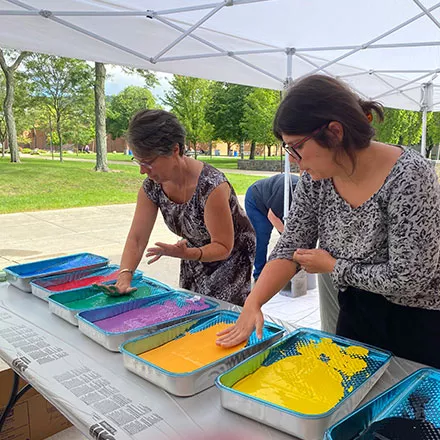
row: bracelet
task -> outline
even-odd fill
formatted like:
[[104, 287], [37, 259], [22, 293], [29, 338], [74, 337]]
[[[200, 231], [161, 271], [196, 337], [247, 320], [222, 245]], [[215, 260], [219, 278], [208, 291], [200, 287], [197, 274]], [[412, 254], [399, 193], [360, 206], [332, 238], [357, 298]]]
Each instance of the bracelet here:
[[201, 260], [203, 256], [203, 252], [202, 248], [198, 248], [200, 252], [200, 254], [196, 261], [201, 261]]
[[118, 276], [123, 273], [127, 273], [126, 272], [131, 274], [132, 276], [134, 273], [134, 271], [130, 269], [126, 268], [125, 269], [121, 269], [119, 272]]

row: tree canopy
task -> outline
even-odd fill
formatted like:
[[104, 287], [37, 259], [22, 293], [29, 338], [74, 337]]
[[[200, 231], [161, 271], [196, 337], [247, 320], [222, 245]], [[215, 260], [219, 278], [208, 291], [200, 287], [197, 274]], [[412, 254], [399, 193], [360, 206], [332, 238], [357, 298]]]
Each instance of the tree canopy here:
[[132, 116], [139, 110], [151, 108], [156, 108], [157, 104], [150, 90], [143, 87], [133, 86], [128, 86], [118, 94], [108, 98], [107, 113], [107, 132], [115, 139], [120, 136], [124, 136], [128, 128], [129, 122]]

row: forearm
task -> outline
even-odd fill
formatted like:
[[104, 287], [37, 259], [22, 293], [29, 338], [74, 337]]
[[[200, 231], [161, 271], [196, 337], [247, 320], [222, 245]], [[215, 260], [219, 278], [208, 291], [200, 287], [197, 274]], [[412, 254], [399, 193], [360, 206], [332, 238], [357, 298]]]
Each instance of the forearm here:
[[284, 230], [284, 225], [282, 221], [277, 217], [271, 209], [269, 209], [267, 217], [271, 223], [277, 230], [278, 232], [282, 233]]
[[[141, 242], [141, 241], [131, 237], [128, 237], [125, 245], [121, 259], [120, 266], [121, 270], [128, 269], [134, 272], [137, 268], [141, 260], [147, 244], [146, 242]], [[123, 273], [125, 274], [121, 274], [121, 278], [123, 276], [129, 278], [131, 281], [132, 275], [128, 272]]]
[[217, 242], [212, 242], [202, 247], [189, 249], [191, 253], [191, 259], [206, 262], [222, 261], [228, 258], [231, 252], [231, 250], [225, 245], [221, 243]]
[[260, 275], [257, 282], [252, 290], [245, 303], [245, 307], [249, 307], [260, 308], [285, 286], [292, 278], [296, 273], [298, 269], [298, 264], [292, 260], [284, 259], [276, 259], [267, 263]]

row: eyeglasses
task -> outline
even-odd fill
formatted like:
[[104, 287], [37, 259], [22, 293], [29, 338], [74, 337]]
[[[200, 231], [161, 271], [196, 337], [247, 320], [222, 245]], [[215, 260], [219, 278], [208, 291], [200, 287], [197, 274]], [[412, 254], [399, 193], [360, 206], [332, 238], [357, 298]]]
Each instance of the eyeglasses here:
[[132, 159], [131, 159], [133, 163], [141, 167], [144, 167], [151, 170], [154, 162], [160, 156], [156, 156], [154, 159], [148, 162], [146, 161], [136, 159], [138, 158], [132, 157]]
[[295, 159], [301, 162], [302, 158], [302, 157], [297, 150], [298, 149], [302, 147], [307, 141], [313, 138], [326, 128], [328, 124], [325, 125], [313, 131], [311, 135], [306, 136], [297, 142], [292, 145], [290, 145], [284, 144], [283, 146], [286, 152], [290, 155]]

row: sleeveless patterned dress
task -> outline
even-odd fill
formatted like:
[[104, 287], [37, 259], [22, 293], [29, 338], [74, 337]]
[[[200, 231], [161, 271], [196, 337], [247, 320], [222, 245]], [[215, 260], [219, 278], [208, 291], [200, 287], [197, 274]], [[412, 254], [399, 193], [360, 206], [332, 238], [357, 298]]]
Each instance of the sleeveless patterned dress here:
[[255, 233], [251, 224], [244, 211], [240, 206], [234, 190], [222, 172], [205, 163], [202, 169], [194, 194], [188, 202], [181, 204], [171, 201], [163, 191], [161, 185], [148, 178], [144, 181], [143, 186], [146, 195], [160, 209], [166, 224], [171, 231], [188, 241], [188, 247], [201, 247], [210, 243], [210, 235], [204, 222], [204, 212], [207, 199], [213, 190], [224, 182], [228, 182], [231, 190], [229, 202], [231, 210], [234, 228], [234, 246], [229, 257], [225, 260], [213, 262], [202, 262], [190, 260], [182, 260], [180, 270], [180, 287], [242, 306], [250, 291], [251, 285], [251, 276], [255, 253], [256, 244]]

